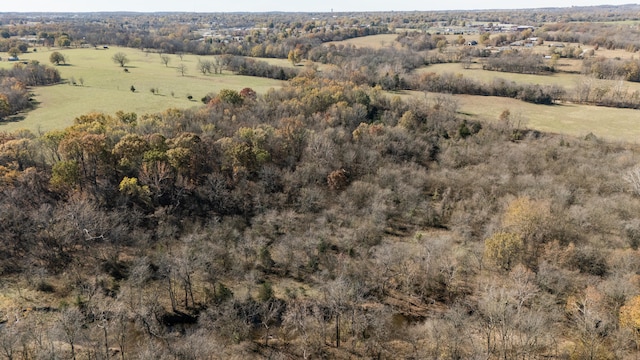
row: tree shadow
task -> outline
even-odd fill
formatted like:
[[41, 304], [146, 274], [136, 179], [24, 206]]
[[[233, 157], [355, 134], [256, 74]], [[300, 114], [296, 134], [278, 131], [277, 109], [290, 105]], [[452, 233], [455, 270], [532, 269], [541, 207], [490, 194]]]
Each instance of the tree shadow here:
[[24, 120], [27, 117], [23, 114], [18, 114], [14, 115], [8, 116], [3, 119], [0, 119], [0, 126], [4, 124], [12, 123], [16, 123]]

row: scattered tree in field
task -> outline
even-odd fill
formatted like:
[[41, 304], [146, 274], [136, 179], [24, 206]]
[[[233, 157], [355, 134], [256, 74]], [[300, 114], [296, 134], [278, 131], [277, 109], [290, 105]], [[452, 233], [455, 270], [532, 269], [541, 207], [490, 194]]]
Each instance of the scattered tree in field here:
[[137, 89], [133, 86], [135, 85], [131, 85], [130, 90], [131, 92], [135, 92], [136, 90]]
[[66, 35], [62, 35], [56, 39], [56, 42], [59, 47], [68, 47], [71, 45], [71, 41], [69, 37]]
[[16, 58], [21, 52], [18, 47], [11, 47], [8, 51], [9, 56], [12, 57]]
[[293, 49], [289, 51], [288, 55], [288, 59], [295, 67], [301, 61], [301, 57], [299, 52], [297, 49]]
[[185, 76], [185, 75], [187, 72], [187, 66], [185, 64], [181, 63], [176, 67], [176, 68], [179, 74], [180, 72], [181, 76]]
[[49, 58], [50, 62], [56, 65], [65, 64], [66, 64], [66, 57], [62, 54], [59, 52], [56, 51], [52, 52]]
[[197, 66], [199, 71], [204, 75], [208, 74], [206, 73], [211, 73], [214, 66], [213, 62], [209, 60], [200, 60], [199, 58]]
[[168, 55], [164, 54], [162, 54], [161, 56], [160, 54], [161, 62], [166, 66], [164, 67], [168, 67], [168, 65], [171, 59]]
[[124, 67], [128, 62], [129, 64], [129, 60], [126, 54], [122, 52], [116, 52], [112, 57], [113, 62], [117, 63], [118, 64], [122, 67]]

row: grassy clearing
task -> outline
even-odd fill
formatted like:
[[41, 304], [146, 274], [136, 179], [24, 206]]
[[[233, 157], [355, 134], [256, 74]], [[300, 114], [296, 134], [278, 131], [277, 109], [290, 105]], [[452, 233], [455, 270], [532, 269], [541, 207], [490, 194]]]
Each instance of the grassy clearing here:
[[470, 68], [465, 70], [461, 63], [445, 63], [441, 64], [435, 64], [415, 70], [419, 72], [449, 73], [462, 74], [464, 77], [484, 82], [491, 82], [497, 79], [502, 79], [524, 84], [534, 84], [547, 85], [556, 84], [564, 87], [568, 89], [574, 88], [582, 76], [578, 74], [562, 73], [558, 73], [546, 75], [541, 75], [523, 74], [483, 70], [481, 64], [477, 63], [471, 64]]
[[[572, 90], [584, 79], [584, 75], [572, 73], [558, 72], [559, 73], [541, 75], [523, 74], [482, 70], [482, 64], [475, 63], [468, 69], [464, 69], [461, 63], [445, 63], [441, 64], [435, 64], [415, 70], [421, 72], [448, 73], [462, 74], [464, 77], [483, 82], [491, 82], [497, 79], [502, 79], [515, 82], [521, 84], [557, 85], [561, 86], [567, 90]], [[596, 82], [598, 86], [609, 87], [615, 86], [618, 82], [613, 80], [591, 80]], [[624, 87], [629, 91], [640, 91], [640, 83], [632, 82], [624, 82]]]
[[[640, 142], [640, 111], [631, 109], [621, 109], [572, 104], [562, 104], [550, 106], [532, 104], [509, 98], [474, 96], [468, 95], [455, 95], [459, 105], [459, 111], [470, 119], [485, 121], [497, 121], [501, 113], [505, 110], [509, 110], [513, 116], [522, 120], [526, 127], [546, 132], [557, 133], [581, 137], [591, 133], [600, 138], [611, 140], [618, 140], [635, 143]], [[414, 96], [424, 97], [424, 93], [413, 93]]]
[[314, 62], [309, 60], [304, 60], [298, 64], [294, 66], [288, 59], [270, 58], [257, 58], [253, 57], [252, 59], [265, 62], [273, 66], [279, 66], [285, 68], [293, 68], [302, 69], [306, 67], [313, 67], [320, 71], [329, 71], [336, 66], [329, 64], [323, 64], [318, 62]]
[[352, 45], [358, 48], [369, 47], [369, 48], [378, 49], [388, 47], [400, 48], [400, 44], [395, 41], [398, 35], [396, 34], [381, 34], [377, 35], [374, 35], [354, 38], [341, 41], [330, 42], [326, 43], [328, 45], [333, 44], [337, 46], [341, 44], [344, 45]]
[[[198, 57], [194, 55], [185, 55], [182, 60], [176, 55], [169, 55], [170, 59], [168, 66], [162, 64], [159, 55], [129, 48], [89, 49], [66, 49], [62, 50], [39, 48], [37, 52], [22, 55], [21, 59], [28, 61], [35, 60], [48, 64], [51, 51], [59, 51], [69, 58], [68, 65], [57, 67], [65, 81], [74, 78], [79, 85], [81, 78], [84, 82], [84, 86], [74, 86], [67, 84], [34, 88], [35, 100], [39, 104], [37, 108], [18, 117], [19, 121], [0, 123], [0, 131], [12, 131], [23, 128], [35, 131], [45, 131], [72, 125], [74, 117], [94, 111], [112, 114], [119, 110], [127, 112], [145, 113], [161, 111], [171, 107], [186, 108], [201, 105], [200, 99], [208, 93], [227, 88], [238, 90], [248, 86], [259, 93], [282, 86], [283, 81], [253, 77], [239, 76], [228, 73], [217, 75], [204, 75], [197, 70]], [[127, 65], [128, 73], [110, 59], [117, 52], [124, 52], [130, 61]], [[176, 67], [181, 63], [187, 66], [186, 76], [181, 76]], [[14, 63], [0, 62], [0, 67], [11, 67]], [[136, 89], [135, 94], [129, 90], [132, 84]], [[151, 93], [151, 88], [159, 89], [157, 94]], [[188, 94], [194, 97], [192, 101], [187, 98]]]
[[[468, 34], [463, 34], [462, 36], [465, 40], [465, 42], [469, 42], [473, 40], [477, 41], [478, 43], [480, 40], [480, 34], [478, 33], [470, 34], [466, 33]], [[450, 44], [454, 44], [457, 43], [458, 39], [459, 39], [460, 35], [446, 34], [447, 35], [443, 35]], [[431, 34], [434, 35], [436, 34]]]

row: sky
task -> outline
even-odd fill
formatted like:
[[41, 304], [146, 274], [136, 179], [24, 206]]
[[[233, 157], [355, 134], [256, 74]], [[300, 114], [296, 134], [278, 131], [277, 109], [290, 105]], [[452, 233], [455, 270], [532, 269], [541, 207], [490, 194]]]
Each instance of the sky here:
[[193, 0], [189, 1], [171, 0], [112, 0], [108, 1], [100, 0], [66, 0], [62, 1], [40, 0], [17, 1], [13, 0], [0, 0], [0, 12], [80, 12], [113, 11], [158, 12], [168, 11], [183, 12], [257, 12], [276, 11], [299, 12], [324, 12], [363, 11], [407, 11], [418, 10], [422, 11], [445, 10], [501, 9], [554, 7], [587, 6], [608, 4], [613, 5], [629, 4], [630, 0], [577, 0], [573, 1], [557, 0], [516, 1], [510, 0], [487, 0], [481, 1], [459, 0], [434, 1], [416, 0], [395, 1], [391, 0], [318, 0], [314, 1], [298, 0], [265, 1], [253, 0], [231, 1], [203, 1]]

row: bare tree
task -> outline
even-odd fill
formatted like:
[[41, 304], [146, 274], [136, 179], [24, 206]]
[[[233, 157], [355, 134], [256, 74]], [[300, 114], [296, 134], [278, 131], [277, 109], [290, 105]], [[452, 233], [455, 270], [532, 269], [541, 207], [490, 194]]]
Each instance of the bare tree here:
[[632, 193], [636, 195], [640, 195], [640, 166], [637, 166], [627, 171], [623, 176], [623, 180], [629, 184]]
[[200, 72], [204, 75], [206, 75], [208, 73], [210, 74], [212, 70], [213, 64], [210, 60], [203, 60], [199, 59], [198, 62], [197, 67]]
[[172, 60], [171, 59], [168, 55], [164, 54], [163, 54], [161, 55], [160, 56], [161, 62], [166, 66], [164, 67], [168, 67], [168, 63]]
[[125, 53], [121, 52], [117, 52], [112, 56], [112, 60], [116, 63], [123, 67], [129, 62], [129, 60]]
[[70, 345], [71, 351], [71, 358], [75, 360], [76, 358], [76, 343], [80, 340], [82, 328], [84, 321], [84, 315], [76, 308], [67, 307], [61, 311], [58, 324], [59, 330], [64, 340]]
[[0, 353], [4, 358], [8, 360], [12, 360], [18, 356], [18, 344], [20, 340], [20, 335], [19, 330], [15, 324], [11, 324], [9, 325], [5, 323], [0, 326]]
[[176, 68], [179, 74], [180, 72], [181, 76], [185, 76], [185, 75], [187, 72], [187, 66], [185, 64], [181, 63], [180, 63]]

